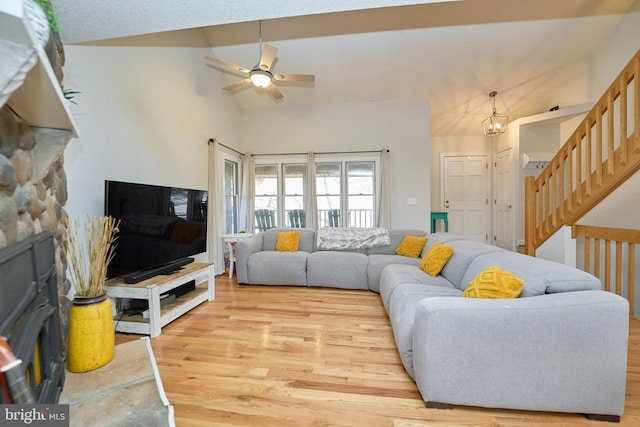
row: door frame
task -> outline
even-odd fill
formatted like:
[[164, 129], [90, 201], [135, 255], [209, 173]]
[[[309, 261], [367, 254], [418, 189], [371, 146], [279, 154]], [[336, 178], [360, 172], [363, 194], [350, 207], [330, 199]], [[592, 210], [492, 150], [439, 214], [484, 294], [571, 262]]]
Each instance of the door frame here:
[[487, 191], [487, 195], [489, 202], [489, 206], [486, 220], [487, 234], [488, 234], [487, 243], [492, 245], [493, 227], [493, 206], [491, 202], [493, 199], [493, 168], [491, 167], [493, 163], [493, 153], [489, 151], [471, 152], [441, 152], [439, 161], [440, 165], [439, 176], [440, 180], [439, 201], [440, 211], [445, 212], [444, 193], [444, 168], [445, 158], [452, 157], [484, 156], [487, 163], [487, 174], [485, 178], [485, 187]]

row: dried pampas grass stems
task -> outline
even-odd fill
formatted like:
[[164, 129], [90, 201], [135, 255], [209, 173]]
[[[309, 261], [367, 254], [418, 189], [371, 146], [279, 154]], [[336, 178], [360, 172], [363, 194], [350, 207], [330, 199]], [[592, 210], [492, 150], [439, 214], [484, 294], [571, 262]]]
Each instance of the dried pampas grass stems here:
[[63, 234], [61, 244], [70, 272], [72, 282], [77, 296], [88, 297], [95, 297], [103, 294], [108, 265], [115, 254], [115, 244], [117, 230], [120, 221], [108, 216], [106, 217], [86, 217], [84, 233], [81, 233], [78, 219], [62, 218], [61, 223]]

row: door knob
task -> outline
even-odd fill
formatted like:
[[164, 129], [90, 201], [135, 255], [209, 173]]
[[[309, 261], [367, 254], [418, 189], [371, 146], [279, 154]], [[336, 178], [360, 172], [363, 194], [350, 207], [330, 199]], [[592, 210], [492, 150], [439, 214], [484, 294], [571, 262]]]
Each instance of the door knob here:
[[508, 204], [504, 206], [507, 208], [512, 208], [512, 204]]
[[445, 208], [449, 208], [449, 202], [447, 199], [445, 202]]

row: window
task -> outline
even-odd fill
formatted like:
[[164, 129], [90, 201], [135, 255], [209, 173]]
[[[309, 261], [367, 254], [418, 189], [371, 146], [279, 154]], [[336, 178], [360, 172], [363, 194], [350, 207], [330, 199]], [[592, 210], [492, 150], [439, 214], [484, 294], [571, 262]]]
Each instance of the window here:
[[315, 165], [315, 195], [308, 195], [306, 186], [307, 164], [299, 157], [293, 159], [288, 157], [276, 160], [270, 157], [269, 163], [255, 165], [255, 209], [266, 209], [274, 211], [276, 226], [296, 227], [300, 226], [296, 214], [302, 214], [307, 225], [308, 214], [304, 212], [306, 196], [316, 197], [318, 227], [349, 227], [364, 228], [376, 226], [376, 205], [378, 182], [378, 156], [352, 156], [340, 154], [337, 161], [338, 155], [317, 155]]
[[[292, 211], [303, 211], [305, 207], [304, 201], [305, 197], [306, 164], [283, 164], [284, 188], [284, 208], [286, 225], [289, 227], [302, 227], [305, 221], [292, 223], [292, 219], [298, 218], [291, 215]], [[302, 218], [305, 214], [302, 212]]]
[[278, 209], [278, 164], [268, 164], [266, 165], [255, 165], [255, 210], [264, 209], [274, 211], [275, 222], [276, 226], [279, 222], [277, 213]]
[[330, 226], [336, 227], [341, 226], [339, 222], [341, 206], [341, 163], [318, 163], [316, 166], [316, 189], [318, 217], [318, 228]]
[[349, 162], [343, 162], [321, 163], [316, 164], [316, 189], [319, 227], [349, 227], [362, 228], [373, 227], [375, 222], [375, 161], [361, 161]]
[[365, 228], [374, 227], [374, 222], [375, 191], [374, 162], [346, 162], [347, 174], [347, 215], [349, 227]]
[[225, 160], [225, 176], [224, 180], [225, 202], [225, 233], [229, 234], [233, 233], [237, 233], [238, 229], [238, 163], [229, 160]]

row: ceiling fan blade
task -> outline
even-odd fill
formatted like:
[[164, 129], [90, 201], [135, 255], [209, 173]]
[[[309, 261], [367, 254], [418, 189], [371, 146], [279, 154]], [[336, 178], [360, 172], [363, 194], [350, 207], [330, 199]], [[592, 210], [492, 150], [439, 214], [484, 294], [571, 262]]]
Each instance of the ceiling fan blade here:
[[248, 84], [251, 84], [251, 80], [252, 79], [248, 78], [234, 83], [223, 88], [221, 89], [228, 91], [232, 91]]
[[217, 66], [213, 64], [207, 63], [205, 65], [219, 72], [227, 73], [243, 78], [240, 76], [246, 75], [245, 73], [241, 73], [237, 72], [237, 74], [232, 70], [227, 70]]
[[210, 56], [205, 56], [205, 59], [211, 61], [228, 68], [241, 73], [247, 74], [251, 71], [249, 69], [242, 67], [223, 60]]
[[277, 48], [269, 45], [264, 45], [262, 56], [260, 60], [259, 66], [261, 70], [269, 71], [271, 68], [275, 59], [276, 51], [277, 53]]
[[275, 99], [273, 100], [278, 100], [283, 98], [283, 95], [273, 83], [271, 84], [265, 88], [270, 95]]
[[279, 73], [272, 76], [278, 81], [301, 82], [315, 82], [315, 75], [295, 74], [283, 74]]

